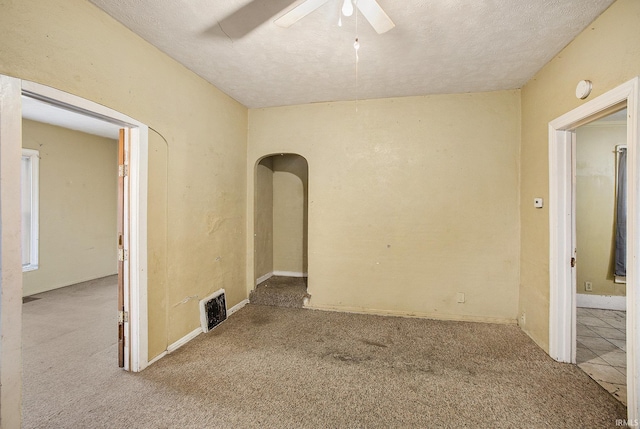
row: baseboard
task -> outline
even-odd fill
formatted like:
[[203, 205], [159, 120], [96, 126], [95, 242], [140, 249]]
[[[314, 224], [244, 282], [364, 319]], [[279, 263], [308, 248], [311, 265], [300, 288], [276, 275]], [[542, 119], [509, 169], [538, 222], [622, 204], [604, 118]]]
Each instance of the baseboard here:
[[[148, 363], [149, 366], [165, 356], [175, 351], [199, 335], [203, 332], [202, 327], [198, 327], [191, 332], [186, 335], [175, 342], [168, 346], [166, 351], [160, 354], [150, 361]], [[247, 304], [249, 303], [249, 299], [245, 299], [231, 308], [232, 309], [227, 310], [227, 318], [233, 314], [241, 309]]]
[[196, 337], [203, 332], [202, 327], [198, 327], [191, 332], [186, 335], [175, 342], [168, 346], [167, 353], [171, 353], [184, 345]]
[[275, 273], [271, 272], [259, 277], [256, 281], [256, 285], [257, 285], [267, 280], [273, 276], [274, 274]]
[[231, 316], [233, 314], [241, 309], [247, 304], [250, 302], [248, 301], [250, 300], [246, 299], [237, 304], [227, 311], [227, 317]]
[[147, 363], [147, 367], [151, 365], [167, 355], [167, 351], [164, 351]]
[[626, 311], [626, 297], [622, 296], [609, 296], [601, 295], [581, 294], [577, 294], [577, 307], [581, 307], [599, 309], [613, 310]]
[[274, 276], [291, 277], [299, 278], [304, 277], [308, 277], [307, 273], [287, 271], [274, 271], [264, 275], [260, 277], [256, 280], [256, 285], [257, 285], [269, 279]]
[[298, 272], [286, 271], [276, 271], [272, 272], [273, 276], [294, 277], [300, 278], [301, 277], [308, 277], [307, 273]]
[[[83, 278], [74, 280], [70, 283], [67, 281], [62, 282], [62, 284], [57, 284], [49, 285], [43, 289], [31, 290], [27, 292], [23, 290], [23, 296], [30, 296], [39, 294], [67, 287], [102, 279], [109, 277], [117, 276], [117, 272], [112, 274], [100, 275], [96, 277], [92, 275], [87, 278]], [[31, 272], [35, 270], [26, 271], [26, 272]]]
[[438, 314], [417, 312], [402, 312], [389, 310], [371, 309], [357, 307], [339, 306], [329, 306], [305, 305], [305, 308], [314, 310], [340, 312], [384, 316], [411, 318], [416, 318], [451, 321], [475, 322], [513, 325], [517, 325], [517, 319], [487, 317], [477, 316], [455, 315]]

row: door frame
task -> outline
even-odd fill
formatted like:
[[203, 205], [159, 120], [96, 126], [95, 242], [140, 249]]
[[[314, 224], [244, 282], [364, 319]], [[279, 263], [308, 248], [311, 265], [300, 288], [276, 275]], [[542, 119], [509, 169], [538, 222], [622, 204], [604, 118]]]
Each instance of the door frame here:
[[[12, 124], [7, 133], [0, 134], [0, 146], [8, 147], [22, 147], [21, 128], [14, 125], [21, 123], [21, 96], [23, 95], [45, 101], [63, 108], [88, 115], [124, 127], [130, 137], [128, 189], [129, 216], [127, 223], [129, 235], [128, 273], [124, 274], [129, 280], [125, 286], [125, 308], [128, 312], [128, 322], [125, 327], [128, 337], [125, 352], [125, 369], [135, 372], [142, 371], [148, 364], [147, 277], [147, 201], [148, 169], [148, 126], [126, 115], [94, 102], [41, 84], [0, 75], [0, 93], [7, 102], [8, 106], [0, 112], [0, 129], [6, 124]], [[0, 299], [0, 312], [21, 315], [21, 309], [8, 307], [21, 305], [22, 286], [21, 277], [13, 281], [0, 284], [3, 295], [8, 289], [13, 290], [13, 296], [19, 289], [20, 302], [6, 302]], [[6, 240], [21, 239], [19, 234], [5, 238], [6, 226], [3, 222], [0, 229], [3, 240], [1, 244], [0, 253], [4, 255], [6, 247], [14, 248], [14, 244]], [[7, 187], [16, 186], [15, 182], [4, 181], [0, 183], [0, 192], [4, 192]], [[20, 336], [21, 332], [6, 331], [7, 326], [1, 326], [2, 335]], [[0, 348], [0, 353], [4, 354], [4, 348]], [[14, 161], [5, 159], [4, 163]], [[114, 322], [114, 336], [116, 331], [116, 326]]]
[[561, 116], [549, 123], [549, 217], [550, 251], [549, 265], [550, 279], [549, 324], [549, 355], [559, 362], [576, 363], [576, 301], [575, 268], [571, 266], [571, 261], [575, 256], [575, 160], [575, 128], [611, 113], [626, 103], [627, 111], [628, 195], [627, 218], [627, 298], [626, 302], [627, 348], [627, 380], [628, 420], [633, 421], [640, 418], [639, 387], [640, 353], [634, 352], [640, 344], [640, 331], [637, 327], [640, 304], [640, 296], [636, 291], [640, 269], [640, 115], [638, 103], [640, 99], [640, 76], [621, 85]]

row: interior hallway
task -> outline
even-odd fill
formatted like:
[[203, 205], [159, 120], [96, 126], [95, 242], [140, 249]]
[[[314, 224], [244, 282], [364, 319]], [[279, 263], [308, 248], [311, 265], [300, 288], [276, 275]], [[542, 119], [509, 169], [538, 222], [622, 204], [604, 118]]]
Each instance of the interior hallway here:
[[134, 375], [116, 368], [116, 288], [114, 276], [41, 294], [38, 300], [24, 303], [24, 428], [93, 428], [318, 427], [615, 427], [615, 420], [626, 416], [626, 408], [574, 365], [555, 363], [515, 325], [498, 325], [362, 315], [249, 305], [208, 334], [203, 334], [142, 372]]

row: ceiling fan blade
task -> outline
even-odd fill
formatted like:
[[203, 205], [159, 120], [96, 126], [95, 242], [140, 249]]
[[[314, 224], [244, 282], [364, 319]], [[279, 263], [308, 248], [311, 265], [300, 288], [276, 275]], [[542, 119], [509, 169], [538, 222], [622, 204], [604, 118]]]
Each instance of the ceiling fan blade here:
[[305, 0], [296, 5], [296, 6], [274, 21], [276, 25], [287, 28], [294, 24], [296, 22], [317, 9], [321, 6], [328, 2], [330, 0]]
[[210, 29], [207, 33], [222, 37], [227, 37], [233, 39], [239, 39], [245, 36], [273, 17], [279, 14], [294, 3], [294, 0], [252, 0], [231, 14], [225, 17]]
[[395, 25], [376, 0], [357, 0], [356, 5], [364, 17], [367, 19], [378, 34], [382, 34], [390, 30], [395, 27]]

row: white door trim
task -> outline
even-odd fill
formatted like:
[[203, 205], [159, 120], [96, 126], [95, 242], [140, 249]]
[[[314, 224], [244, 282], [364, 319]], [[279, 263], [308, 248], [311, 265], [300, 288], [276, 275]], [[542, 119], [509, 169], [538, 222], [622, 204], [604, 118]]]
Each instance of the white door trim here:
[[21, 427], [22, 368], [22, 291], [21, 226], [20, 163], [21, 157], [21, 103], [20, 80], [0, 74], [0, 426], [8, 427]]
[[571, 266], [571, 258], [575, 256], [574, 232], [573, 171], [574, 129], [598, 117], [616, 106], [626, 102], [627, 106], [628, 186], [627, 227], [627, 329], [627, 385], [628, 417], [630, 421], [640, 418], [639, 387], [640, 353], [636, 353], [636, 347], [640, 346], [640, 330], [636, 329], [640, 299], [636, 291], [640, 264], [640, 122], [638, 104], [640, 97], [640, 78], [637, 77], [563, 115], [549, 123], [549, 170], [550, 288], [549, 355], [557, 361], [575, 363], [575, 309], [576, 305], [575, 270]]
[[[148, 127], [135, 119], [92, 101], [40, 84], [22, 80], [21, 85], [21, 93], [33, 97], [44, 99], [49, 102], [120, 125], [130, 131], [129, 192], [129, 274], [125, 273], [125, 300], [128, 304], [124, 310], [129, 312], [128, 327], [125, 322], [125, 330], [129, 334], [125, 349], [125, 369], [136, 372], [143, 370], [148, 364], [147, 278], [147, 189], [148, 167]], [[21, 138], [16, 140], [21, 146]]]

